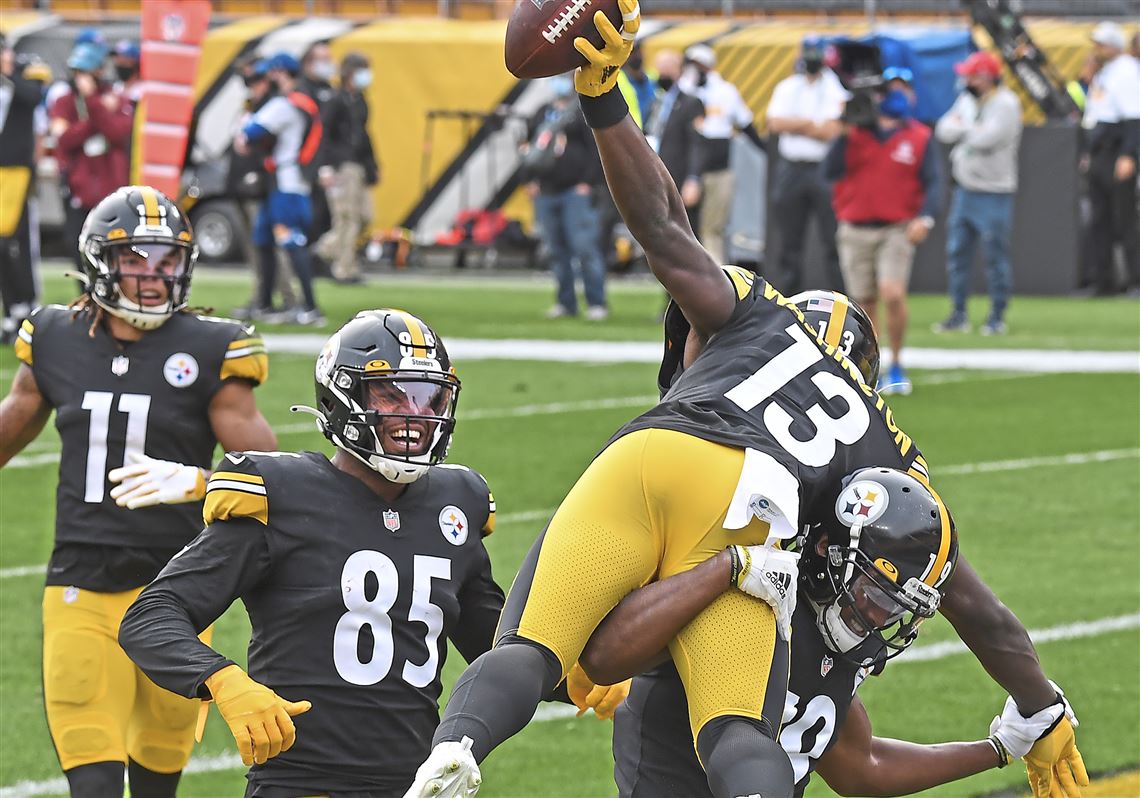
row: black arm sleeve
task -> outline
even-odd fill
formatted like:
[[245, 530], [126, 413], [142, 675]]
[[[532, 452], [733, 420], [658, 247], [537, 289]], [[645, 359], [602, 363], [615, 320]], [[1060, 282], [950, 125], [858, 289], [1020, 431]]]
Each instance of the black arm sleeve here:
[[481, 562], [477, 574], [465, 584], [460, 594], [460, 618], [455, 631], [451, 636], [452, 641], [465, 660], [470, 663], [492, 647], [496, 629], [504, 604], [504, 593], [492, 576], [489, 557], [485, 548], [480, 547]]
[[234, 600], [248, 591], [270, 571], [271, 564], [264, 526], [253, 519], [241, 518], [211, 524], [182, 552], [175, 556], [129, 608], [120, 626], [119, 643], [128, 655], [153, 682], [166, 689], [186, 697], [209, 697], [203, 685], [205, 679], [231, 662], [200, 641], [197, 635], [224, 613]]
[[760, 135], [754, 125], [755, 124], [750, 123], [742, 131], [762, 152], [766, 152], [766, 142]]
[[1120, 122], [1122, 135], [1121, 148], [1120, 153], [1134, 158], [1140, 156], [1140, 119], [1125, 119]]

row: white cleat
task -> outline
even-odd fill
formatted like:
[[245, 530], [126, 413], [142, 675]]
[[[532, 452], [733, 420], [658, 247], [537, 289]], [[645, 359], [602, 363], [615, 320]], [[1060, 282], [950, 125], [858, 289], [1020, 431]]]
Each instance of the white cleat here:
[[452, 741], [441, 743], [434, 748], [428, 758], [418, 769], [413, 783], [403, 798], [473, 798], [477, 793], [481, 784], [480, 769], [469, 750], [474, 740], [465, 736], [461, 742]]

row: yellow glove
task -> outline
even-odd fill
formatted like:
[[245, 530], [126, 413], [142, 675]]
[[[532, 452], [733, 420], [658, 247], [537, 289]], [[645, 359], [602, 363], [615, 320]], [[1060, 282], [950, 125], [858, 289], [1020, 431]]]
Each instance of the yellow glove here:
[[612, 686], [595, 685], [580, 666], [576, 663], [567, 675], [567, 691], [571, 700], [579, 709], [577, 716], [584, 714], [591, 707], [599, 719], [606, 720], [612, 719], [617, 708], [630, 692], [631, 679]]
[[621, 33], [616, 29], [602, 10], [595, 12], [594, 23], [606, 44], [601, 52], [584, 37], [575, 37], [574, 46], [588, 61], [589, 65], [576, 69], [575, 84], [577, 93], [593, 97], [601, 96], [615, 86], [621, 68], [629, 57], [640, 26], [640, 12], [637, 0], [618, 0], [623, 22]]
[[1036, 741], [1025, 758], [1029, 783], [1035, 798], [1079, 798], [1081, 794], [1080, 787], [1089, 787], [1089, 779], [1082, 757], [1075, 744], [1075, 733], [1072, 725], [1067, 717], [1062, 717], [1052, 731]]
[[282, 698], [267, 687], [253, 680], [238, 666], [230, 665], [208, 677], [205, 683], [237, 743], [244, 765], [261, 764], [292, 747], [295, 741], [295, 728], [291, 717], [307, 712], [311, 707], [310, 701], [291, 702]]

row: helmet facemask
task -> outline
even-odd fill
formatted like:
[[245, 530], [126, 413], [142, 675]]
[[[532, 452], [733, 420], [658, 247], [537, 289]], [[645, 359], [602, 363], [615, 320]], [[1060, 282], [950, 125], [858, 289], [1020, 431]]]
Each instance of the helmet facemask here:
[[890, 562], [882, 559], [873, 562], [858, 546], [863, 524], [858, 520], [851, 528], [851, 545], [846, 548], [836, 545], [827, 546], [826, 572], [834, 598], [817, 607], [817, 625], [829, 648], [861, 665], [869, 661], [884, 661], [900, 654], [914, 642], [922, 622], [936, 613], [940, 603], [940, 592], [913, 576], [900, 586], [895, 580], [898, 574]]
[[187, 306], [193, 268], [197, 258], [197, 249], [192, 243], [160, 235], [142, 235], [109, 242], [99, 238], [90, 238], [83, 244], [83, 254], [88, 266], [88, 290], [95, 303], [111, 314], [142, 330], [153, 330], [165, 323], [174, 313]]
[[455, 413], [460, 385], [459, 379], [450, 373], [414, 370], [384, 370], [371, 373], [343, 366], [333, 370], [323, 382], [325, 386], [344, 408], [339, 412], [327, 399], [320, 408], [326, 433], [331, 441], [392, 482], [409, 483], [423, 476], [430, 467], [443, 461], [447, 455], [455, 425]]

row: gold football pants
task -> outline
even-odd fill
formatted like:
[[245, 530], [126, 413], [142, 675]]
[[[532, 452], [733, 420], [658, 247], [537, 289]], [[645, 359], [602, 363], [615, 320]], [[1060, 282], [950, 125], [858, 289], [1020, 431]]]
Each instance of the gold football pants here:
[[[568, 494], [551, 521], [542, 542], [532, 581], [518, 580], [520, 589], [528, 590], [517, 634], [550, 649], [561, 661], [563, 676], [577, 659], [596, 626], [623, 597], [645, 584], [688, 570], [733, 544], [764, 544], [770, 525], [754, 517], [744, 529], [727, 530], [722, 527], [741, 473], [745, 451], [669, 430], [651, 429], [631, 433], [615, 441], [596, 458]], [[693, 738], [709, 720], [721, 716], [766, 717], [778, 728], [786, 686], [787, 667], [772, 667], [776, 649], [776, 622], [768, 605], [733, 589], [711, 604], [670, 643], [670, 651], [687, 691]]]
[[[70, 587], [47, 586], [43, 598], [43, 672], [46, 713], [51, 734], [64, 772], [85, 764], [109, 761], [127, 762], [128, 756], [145, 768], [162, 774], [182, 771], [192, 750], [199, 703], [159, 688], [135, 666], [116, 641], [122, 617], [143, 588], [119, 593], [102, 593]], [[208, 644], [213, 629], [207, 629], [200, 638]]]

